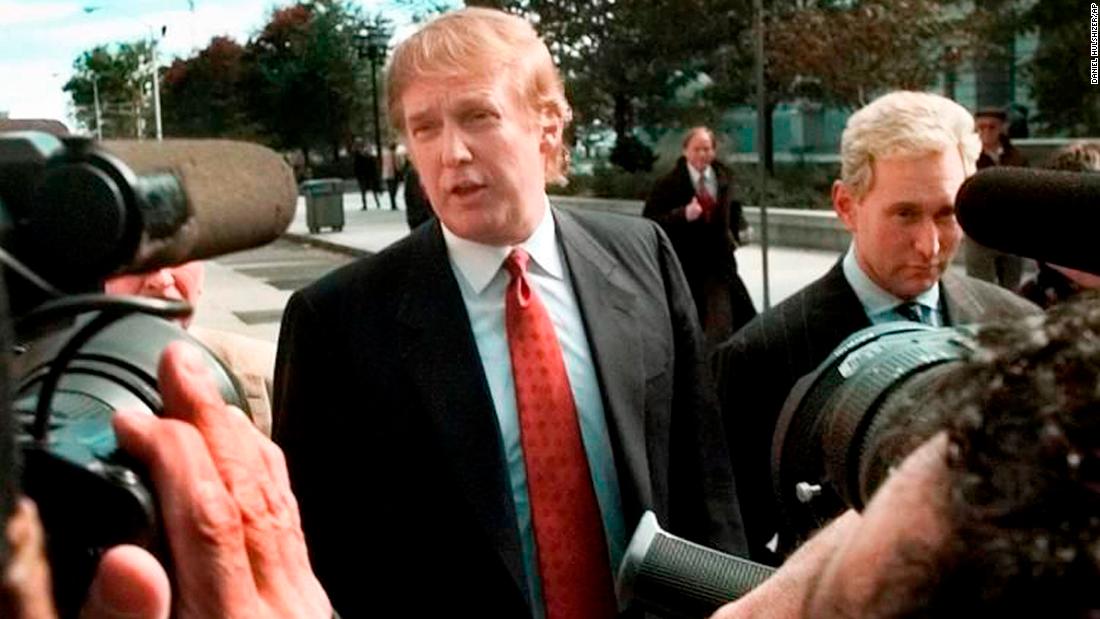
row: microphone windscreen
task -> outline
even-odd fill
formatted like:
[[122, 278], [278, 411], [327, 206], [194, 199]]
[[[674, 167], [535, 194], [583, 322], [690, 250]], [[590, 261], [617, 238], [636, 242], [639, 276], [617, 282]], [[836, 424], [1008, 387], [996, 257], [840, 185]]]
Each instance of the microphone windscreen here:
[[107, 140], [100, 143], [102, 149], [121, 160], [139, 176], [158, 173], [172, 173], [180, 179], [194, 217], [167, 243], [143, 250], [125, 270], [140, 271], [191, 260], [202, 259], [267, 244], [283, 233], [292, 221], [297, 201], [297, 189], [292, 170], [279, 154], [261, 145], [225, 140], [181, 140], [150, 141]]
[[1050, 263], [1100, 274], [1100, 253], [1095, 248], [1100, 221], [1100, 174], [1031, 169], [1015, 167], [993, 167], [981, 171], [965, 181], [959, 190], [956, 201], [957, 218], [967, 235], [979, 243], [998, 250]]

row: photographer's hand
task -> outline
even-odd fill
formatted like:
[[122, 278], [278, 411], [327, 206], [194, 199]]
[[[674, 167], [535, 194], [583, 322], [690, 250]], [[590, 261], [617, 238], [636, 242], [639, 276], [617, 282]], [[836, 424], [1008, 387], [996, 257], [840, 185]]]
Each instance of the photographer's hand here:
[[849, 537], [857, 533], [861, 522], [861, 516], [853, 510], [848, 510], [816, 534], [796, 551], [769, 579], [743, 597], [718, 609], [709, 619], [747, 619], [764, 616], [769, 619], [792, 619], [801, 617], [808, 586], [814, 583], [828, 560]]
[[174, 604], [177, 616], [201, 618], [332, 617], [332, 609], [325, 592], [312, 571], [282, 452], [241, 415], [233, 413], [221, 398], [196, 348], [178, 342], [167, 347], [158, 370], [167, 419], [120, 411], [115, 417], [115, 428], [121, 447], [146, 464], [160, 500], [160, 509], [171, 552], [177, 587]]

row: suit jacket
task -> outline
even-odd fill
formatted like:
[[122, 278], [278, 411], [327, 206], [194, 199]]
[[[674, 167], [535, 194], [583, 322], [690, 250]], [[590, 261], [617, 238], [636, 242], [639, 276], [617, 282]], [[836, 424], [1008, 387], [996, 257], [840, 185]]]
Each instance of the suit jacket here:
[[[771, 445], [777, 419], [789, 392], [797, 380], [814, 369], [849, 335], [871, 325], [861, 303], [843, 274], [842, 262], [838, 262], [829, 272], [794, 295], [752, 321], [716, 351], [714, 362], [723, 416], [751, 557], [774, 564], [781, 558], [764, 546], [781, 527], [772, 489]], [[945, 314], [945, 324], [952, 325], [985, 322], [1037, 313], [1040, 308], [996, 286], [948, 271], [941, 279], [941, 299]]]
[[[681, 156], [672, 170], [658, 181], [646, 201], [643, 212], [644, 216], [657, 221], [667, 233], [680, 260], [702, 320], [708, 333], [720, 336], [714, 343], [723, 341], [757, 314], [749, 295], [738, 275], [734, 251], [740, 243], [740, 230], [746, 226], [741, 205], [734, 197], [732, 174], [728, 167], [716, 160], [711, 165], [715, 175], [717, 188], [716, 208], [708, 221], [701, 217], [693, 221], [686, 220], [685, 207], [696, 195], [696, 188], [691, 179], [686, 159]], [[714, 306], [708, 295], [721, 294], [728, 296], [730, 308], [714, 317], [708, 317], [708, 309]], [[721, 321], [720, 325], [708, 324], [715, 318]]]
[[271, 396], [273, 388], [273, 374], [276, 352], [275, 347], [271, 342], [229, 332], [192, 325], [187, 331], [201, 342], [217, 356], [232, 373], [238, 382], [249, 404], [251, 421], [267, 436], [271, 436], [272, 426], [272, 407]]
[[[497, 417], [438, 221], [424, 225], [380, 254], [350, 264], [292, 296], [283, 319], [276, 373], [276, 439], [285, 451], [314, 567], [339, 613], [354, 618], [382, 608], [422, 616], [526, 617], [530, 615], [519, 536]], [[743, 554], [745, 545], [720, 421], [686, 284], [668, 240], [653, 223], [637, 218], [555, 211], [558, 237], [585, 322], [601, 388], [620, 483], [625, 521], [630, 528], [647, 508], [654, 511], [664, 527], [701, 543]]]

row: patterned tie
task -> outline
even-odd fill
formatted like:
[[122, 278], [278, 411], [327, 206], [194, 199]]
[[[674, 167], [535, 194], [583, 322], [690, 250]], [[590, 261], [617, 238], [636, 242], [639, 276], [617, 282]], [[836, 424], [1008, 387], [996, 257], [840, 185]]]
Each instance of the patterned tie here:
[[538, 562], [547, 619], [602, 619], [615, 617], [617, 609], [602, 521], [591, 479], [572, 393], [559, 344], [549, 314], [529, 282], [527, 275], [528, 254], [517, 247], [506, 260], [504, 265], [512, 277], [506, 292], [506, 328], [510, 352]]
[[705, 221], [709, 221], [712, 213], [716, 204], [716, 200], [711, 194], [707, 187], [704, 174], [700, 174], [696, 190], [696, 198], [702, 209], [702, 216]]
[[928, 324], [924, 317], [924, 312], [918, 303], [910, 301], [910, 302], [903, 303], [895, 307], [895, 312], [907, 320], [924, 324]]

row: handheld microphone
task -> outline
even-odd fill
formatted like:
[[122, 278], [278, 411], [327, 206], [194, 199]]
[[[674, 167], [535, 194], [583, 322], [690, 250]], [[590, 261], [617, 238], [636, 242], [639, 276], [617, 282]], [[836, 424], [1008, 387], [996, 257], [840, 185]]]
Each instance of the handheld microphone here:
[[274, 240], [290, 224], [296, 204], [296, 188], [290, 168], [277, 153], [258, 145], [220, 140], [187, 140], [156, 142], [113, 141], [97, 143], [85, 138], [61, 138], [36, 131], [0, 135], [0, 204], [6, 221], [0, 221], [0, 244], [9, 248], [47, 281], [67, 292], [92, 291], [106, 276], [127, 272], [139, 272], [254, 247]]
[[710, 615], [721, 606], [746, 594], [773, 574], [773, 568], [702, 546], [670, 534], [661, 529], [653, 512], [647, 511], [643, 516], [627, 548], [619, 570], [616, 587], [621, 611], [633, 605], [663, 615], [693, 619]]
[[1100, 252], [1096, 251], [1096, 230], [1100, 228], [1100, 174], [1032, 169], [1013, 167], [994, 167], [983, 170], [966, 180], [960, 188], [956, 200], [957, 218], [965, 232], [976, 242], [998, 250], [1054, 264], [1100, 274]]

